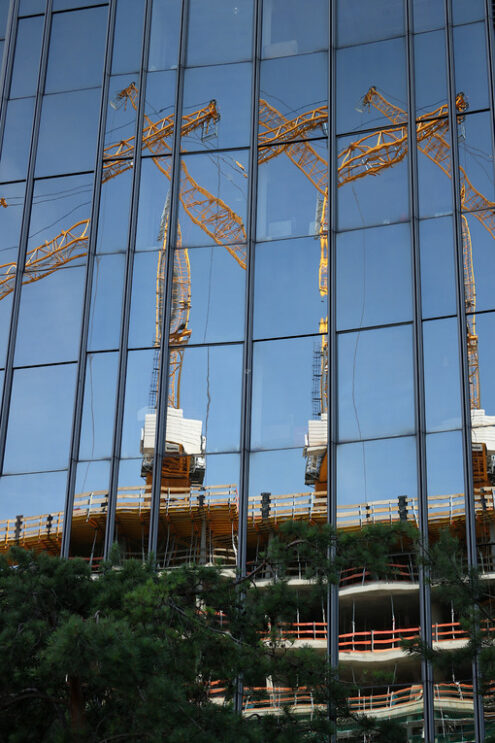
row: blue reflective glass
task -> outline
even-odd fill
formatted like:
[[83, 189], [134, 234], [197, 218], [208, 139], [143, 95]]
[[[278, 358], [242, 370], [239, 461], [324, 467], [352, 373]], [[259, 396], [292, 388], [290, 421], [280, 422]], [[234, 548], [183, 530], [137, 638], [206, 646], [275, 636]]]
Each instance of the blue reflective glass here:
[[[19, 16], [39, 13], [43, 13], [45, 11], [47, 0], [20, 0], [19, 7]], [[2, 3], [8, 5], [8, 2]]]
[[36, 165], [36, 176], [43, 176], [92, 170], [94, 166], [100, 103], [100, 91], [95, 89], [46, 95], [43, 100]]
[[100, 350], [118, 348], [119, 344], [125, 268], [125, 255], [121, 254], [101, 255], [95, 256], [90, 312], [89, 317], [88, 346], [90, 350]]
[[404, 10], [402, 0], [375, 0], [371, 3], [367, 0], [337, 0], [337, 42], [339, 46], [346, 46], [352, 44], [357, 44], [384, 39], [404, 34]]
[[180, 31], [181, 0], [153, 0], [153, 5], [149, 54], [148, 70], [162, 70], [178, 67], [178, 50]]
[[[12, 519], [8, 527], [14, 531], [17, 519], [21, 517], [18, 522], [21, 536], [24, 528], [28, 532], [37, 527], [46, 530], [48, 514], [53, 516], [51, 527], [61, 538], [63, 519], [63, 511], [65, 506], [67, 471], [59, 471], [26, 475], [5, 476], [0, 479], [0, 519]], [[33, 522], [32, 517], [38, 517]]]
[[43, 17], [33, 17], [19, 20], [17, 34], [10, 92], [10, 98], [32, 96], [36, 94], [43, 27]]
[[461, 410], [459, 364], [459, 351], [457, 329], [457, 322], [455, 318], [423, 322], [424, 373], [425, 389], [426, 426], [429, 432], [459, 428], [461, 424]]
[[208, 4], [201, 0], [191, 0], [189, 11], [189, 18], [187, 48], [187, 62], [188, 66], [248, 60], [251, 56], [252, 48], [253, 0], [209, 0]]
[[130, 72], [136, 72], [140, 69], [144, 15], [144, 0], [118, 0], [115, 25], [112, 67], [112, 74], [118, 74]]
[[455, 82], [456, 92], [462, 91], [468, 104], [470, 111], [489, 107], [488, 82], [488, 65], [486, 49], [486, 37], [485, 24], [477, 23], [455, 27], [453, 33], [454, 45]]
[[264, 0], [263, 4], [262, 37], [262, 54], [263, 58], [286, 56], [325, 49], [328, 43], [328, 0], [313, 0], [308, 4], [307, 0]]
[[422, 305], [423, 317], [438, 317], [456, 313], [455, 262], [455, 249], [452, 218], [446, 217], [439, 219], [429, 219], [420, 221], [420, 254]]
[[115, 403], [117, 387], [118, 365], [118, 353], [107, 353], [89, 354], [87, 358], [84, 397], [79, 455], [79, 459], [100, 459], [111, 456], [112, 452], [113, 432], [115, 416]]
[[95, 86], [101, 84], [103, 73], [106, 27], [107, 7], [94, 8], [58, 14], [54, 16], [52, 23], [45, 91], [47, 93]]
[[430, 0], [413, 0], [413, 23], [415, 32], [427, 31], [442, 27], [445, 22], [445, 12], [444, 3], [440, 2], [433, 2]]
[[451, 505], [441, 497], [464, 493], [464, 475], [462, 445], [462, 436], [459, 430], [450, 432], [429, 434], [426, 438], [427, 472], [427, 484], [429, 508], [433, 508], [435, 498], [440, 496], [439, 501], [443, 508], [443, 513]]
[[68, 461], [76, 375], [76, 364], [64, 364], [60, 365], [32, 368], [18, 369], [14, 372], [4, 467], [4, 473], [38, 472], [59, 469], [67, 466]]
[[8, 101], [7, 106], [4, 132], [0, 162], [0, 181], [19, 180], [26, 178], [34, 108], [34, 98], [23, 99]]
[[452, 0], [452, 12], [454, 24], [460, 24], [483, 19], [485, 16], [485, 4], [484, 0]]

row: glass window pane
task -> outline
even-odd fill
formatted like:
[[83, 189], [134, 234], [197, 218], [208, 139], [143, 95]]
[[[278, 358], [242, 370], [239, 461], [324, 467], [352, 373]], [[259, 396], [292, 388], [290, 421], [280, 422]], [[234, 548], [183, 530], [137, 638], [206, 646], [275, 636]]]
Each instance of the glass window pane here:
[[[161, 337], [161, 325], [157, 326], [157, 309], [161, 319], [163, 307], [163, 276], [159, 271], [164, 269], [165, 254], [156, 251], [135, 254], [134, 260], [129, 335], [128, 346], [134, 348], [155, 346], [159, 349]], [[160, 296], [157, 296], [157, 291], [160, 291]]]
[[118, 478], [118, 485], [114, 539], [118, 544], [123, 557], [145, 560], [148, 546], [149, 530], [149, 517], [151, 502], [151, 476], [146, 483], [142, 459], [125, 459], [120, 462]]
[[[171, 350], [169, 388], [169, 402], [177, 411], [169, 411], [169, 421], [167, 425], [172, 429], [174, 419], [176, 419], [178, 438], [175, 443], [184, 445], [183, 437], [189, 424], [195, 431], [196, 448], [200, 437], [204, 437], [205, 452], [219, 452], [238, 451], [240, 443], [240, 413], [242, 370], [242, 345], [231, 345], [229, 346], [211, 346], [180, 349], [182, 358], [176, 359], [176, 351]], [[167, 441], [171, 441], [170, 434], [167, 434]]]
[[143, 130], [142, 150], [144, 154], [168, 153], [172, 151], [173, 136], [175, 124], [174, 120], [176, 85], [177, 75], [175, 71], [159, 71], [147, 73], [145, 104], [145, 118]]
[[[105, 130], [105, 146], [103, 155], [105, 160], [117, 157], [132, 157], [134, 150], [134, 143], [136, 120], [136, 112], [138, 104], [138, 91], [132, 76], [126, 75], [115, 75], [110, 78]], [[107, 164], [107, 168], [112, 167]], [[120, 167], [124, 167], [123, 163]]]
[[452, 0], [452, 11], [454, 24], [458, 24], [467, 23], [476, 20], [482, 20], [485, 16], [485, 3], [481, 0]]
[[107, 4], [109, 0], [53, 0], [53, 10], [62, 10], [89, 6], [96, 5]]
[[19, 16], [46, 12], [45, 11], [46, 5], [47, 0], [20, 0], [19, 7]]
[[8, 17], [9, 7], [9, 3], [4, 2], [0, 4], [0, 38], [5, 38], [6, 26]]
[[[183, 117], [182, 130], [186, 130], [181, 139], [181, 145], [184, 150], [197, 150], [249, 146], [251, 115], [251, 64], [230, 64], [211, 67], [194, 68], [185, 71], [184, 84]], [[192, 128], [188, 120], [198, 117], [200, 111], [203, 111], [203, 124], [199, 127]], [[204, 116], [214, 107], [214, 112], [210, 118], [204, 120]]]
[[6, 527], [6, 532], [0, 534], [2, 539], [9, 541], [12, 545], [16, 543], [16, 533], [20, 536], [18, 543], [28, 549], [35, 546], [39, 548], [39, 532], [49, 537], [44, 544], [50, 544], [53, 554], [59, 554], [62, 532], [66, 493], [67, 471], [60, 472], [39, 473], [28, 475], [6, 476], [0, 478], [0, 518], [10, 520]]
[[[249, 519], [261, 520], [261, 493], [269, 493], [267, 508], [269, 516], [279, 516], [291, 509], [294, 501], [297, 508], [303, 513], [308, 514], [315, 500], [313, 488], [307, 485], [305, 476], [306, 462], [303, 449], [297, 448], [251, 453], [250, 458], [249, 501]], [[324, 502], [322, 511], [326, 513], [326, 493], [320, 497]]]
[[108, 504], [108, 493], [110, 469], [108, 461], [86, 461], [78, 464], [76, 471], [76, 481], [70, 540], [70, 556], [82, 557], [88, 560], [90, 567], [98, 567], [103, 557], [104, 542]]
[[0, 207], [0, 226], [2, 237], [2, 244], [0, 248], [0, 297], [3, 298], [12, 292], [14, 287], [16, 265], [18, 256], [18, 250], [25, 191], [25, 182], [10, 184], [2, 184], [0, 198], [4, 199], [5, 205]]
[[[162, 472], [157, 559], [159, 564], [165, 568], [193, 562], [202, 564], [227, 566], [236, 569], [237, 528], [232, 519], [237, 512], [239, 485], [239, 456], [234, 454], [214, 454], [203, 457], [181, 457], [171, 454], [166, 456]], [[186, 499], [198, 515], [199, 539], [192, 539], [181, 532], [181, 505]]]
[[494, 209], [495, 194], [492, 149], [491, 128], [492, 121], [489, 112], [458, 117], [458, 131], [461, 197], [461, 208], [465, 211], [472, 211], [482, 209]]
[[398, 129], [388, 129], [386, 135], [379, 132], [359, 137], [354, 136], [341, 138], [337, 141], [339, 162], [338, 175], [338, 226], [340, 230], [406, 221], [409, 213], [407, 155], [407, 131], [405, 126]]
[[262, 145], [271, 144], [275, 142], [326, 136], [327, 130], [328, 108], [328, 55], [321, 53], [270, 60], [261, 63], [260, 86], [259, 138]]
[[24, 273], [18, 324], [15, 358], [15, 364], [19, 366], [23, 365], [42, 364], [76, 360], [79, 351], [82, 311], [86, 270], [84, 266], [74, 267], [66, 267], [62, 266], [40, 275], [28, 271]]
[[345, 46], [383, 39], [404, 34], [404, 14], [402, 0], [376, 0], [371, 4], [366, 0], [338, 0], [337, 7], [337, 37], [339, 46]]
[[[442, 496], [460, 494], [464, 494], [464, 473], [462, 447], [462, 437], [460, 431], [451, 431], [444, 433], [428, 434], [426, 439], [427, 475], [428, 503], [429, 511], [429, 522], [434, 519], [435, 510], [440, 510], [442, 505]], [[443, 507], [444, 513], [449, 504], [443, 500]], [[438, 509], [435, 508], [435, 498], [438, 498]]]
[[[257, 216], [256, 236], [258, 240], [268, 240], [308, 235], [318, 235], [327, 230], [327, 219], [328, 148], [326, 141], [303, 142], [261, 149], [258, 156], [259, 168]], [[302, 155], [305, 165], [298, 167], [297, 162]]]
[[456, 313], [455, 262], [455, 250], [452, 220], [449, 216], [445, 218], [424, 220], [420, 221], [420, 249], [422, 307], [423, 317], [436, 317]]
[[[12, 303], [12, 292], [8, 295], [0, 296], [1, 300], [0, 305], [0, 368], [5, 366], [10, 326]], [[0, 388], [0, 396], [3, 388], [3, 371], [2, 374], [2, 378]]]
[[[34, 271], [38, 264], [39, 252], [46, 242], [52, 243], [54, 250], [42, 264], [47, 269], [54, 266], [53, 261], [60, 255], [63, 263], [82, 264], [87, 251], [87, 247], [93, 175], [79, 175], [38, 181], [35, 183], [29, 230], [28, 252], [26, 256], [25, 269]], [[68, 250], [64, 251], [65, 242], [60, 242], [63, 237], [69, 237], [70, 246]]]
[[118, 74], [139, 71], [141, 64], [141, 52], [144, 17], [144, 0], [118, 0], [115, 26], [112, 65], [112, 74]]
[[493, 341], [495, 326], [495, 314], [491, 312], [468, 317], [470, 334], [476, 338], [474, 344], [467, 346], [471, 351], [468, 357], [471, 399], [471, 410], [473, 426], [473, 441], [484, 442], [490, 452], [495, 453], [495, 416], [495, 382], [492, 371], [495, 350]]
[[453, 32], [454, 40], [455, 82], [456, 92], [462, 91], [465, 95], [470, 111], [489, 107], [485, 28], [485, 24], [479, 23], [456, 27]]
[[376, 88], [385, 99], [397, 108], [397, 115], [404, 121], [407, 117], [407, 101], [405, 67], [405, 39], [392, 40], [341, 49], [336, 53], [337, 117], [337, 129], [339, 133], [387, 125], [391, 120], [375, 106], [364, 104], [363, 99], [372, 86]]
[[264, 0], [263, 4], [262, 37], [262, 57], [266, 58], [270, 57], [285, 56], [326, 49], [328, 42], [328, 5], [327, 0], [312, 0], [309, 9], [306, 0]]
[[118, 353], [111, 353], [89, 354], [87, 358], [79, 456], [80, 459], [98, 459], [112, 456], [113, 435], [115, 416], [115, 404], [118, 376]]
[[252, 44], [253, 0], [210, 0], [207, 4], [200, 0], [191, 0], [189, 11], [189, 21], [187, 45], [187, 65], [191, 66], [225, 62], [242, 61], [251, 58]]
[[89, 317], [88, 346], [90, 350], [98, 350], [118, 348], [119, 344], [121, 317], [121, 308], [123, 295], [125, 268], [125, 257], [122, 253], [95, 257], [90, 313]]
[[426, 31], [441, 27], [445, 24], [444, 15], [444, 7], [443, 3], [431, 2], [431, 0], [413, 0], [413, 12], [414, 32]]
[[306, 334], [318, 332], [321, 319], [326, 317], [327, 312], [326, 299], [326, 263], [326, 243], [316, 238], [301, 238], [299, 239], [267, 242], [256, 245], [254, 303], [254, 338], [262, 338]]
[[15, 370], [14, 374], [7, 437], [4, 467], [5, 473], [46, 471], [66, 467], [68, 462], [76, 373], [76, 364], [59, 365]]
[[414, 432], [414, 406], [412, 334], [410, 325], [341, 334], [338, 339], [339, 441], [358, 440], [410, 433]]
[[259, 342], [254, 343], [253, 358], [253, 378], [251, 440], [251, 449], [295, 447], [304, 445], [309, 423], [313, 418], [313, 361], [315, 353], [321, 350], [321, 336], [311, 336], [304, 338]]
[[[169, 195], [171, 158], [146, 158], [142, 161], [137, 230], [136, 239], [136, 250], [154, 250], [160, 248], [163, 243], [168, 223], [169, 209]], [[109, 208], [112, 208], [113, 199], [109, 195]], [[115, 211], [115, 219], [118, 219], [118, 215]]]
[[[467, 266], [471, 265], [473, 279], [468, 281], [469, 271], [465, 272], [466, 295], [470, 297], [471, 311], [495, 309], [495, 296], [493, 290], [495, 279], [495, 244], [492, 230], [493, 210], [488, 211], [479, 211], [463, 214], [462, 219], [464, 257]], [[475, 288], [475, 299], [473, 307], [472, 289]], [[470, 292], [468, 283], [472, 284]]]
[[[338, 445], [337, 450], [337, 496], [338, 508], [342, 506], [340, 518], [337, 510], [338, 525], [350, 526], [350, 521], [359, 522], [361, 512], [360, 505], [367, 504], [371, 506], [369, 518], [374, 521], [390, 519], [390, 511], [399, 513], [399, 496], [407, 496], [409, 515], [413, 521], [418, 519], [417, 488], [416, 442], [414, 437], [402, 437]], [[349, 506], [357, 506], [354, 515]], [[375, 509], [372, 504], [378, 500]]]
[[181, 0], [153, 0], [148, 70], [163, 70], [177, 67], [178, 61], [178, 48], [180, 32]]
[[459, 352], [457, 330], [457, 322], [455, 318], [423, 322], [424, 375], [426, 420], [427, 431], [435, 431], [459, 428], [461, 424], [461, 412], [459, 366]]
[[19, 20], [18, 25], [10, 93], [11, 98], [30, 96], [36, 95], [38, 72], [43, 30], [43, 17], [35, 17]]
[[52, 21], [45, 93], [95, 86], [102, 84], [106, 31], [107, 7], [55, 14]]
[[[155, 425], [156, 417], [155, 405], [156, 401], [156, 386], [153, 375], [153, 370], [159, 362], [158, 356], [154, 349], [140, 351], [132, 351], [128, 353], [122, 437], [121, 456], [140, 458], [142, 453], [142, 444], [143, 428], [145, 424], [145, 417], [148, 413], [154, 416], [153, 425]], [[154, 447], [154, 432], [152, 438]]]
[[436, 132], [429, 137], [417, 142], [418, 156], [418, 188], [419, 210], [421, 217], [434, 216], [444, 216], [452, 213], [452, 195], [451, 172], [450, 135], [448, 122], [446, 118], [432, 120], [430, 127], [436, 127]]
[[445, 34], [443, 30], [420, 34], [414, 37], [415, 86], [416, 106], [416, 115], [427, 116], [438, 115], [439, 106], [445, 106], [444, 114], [447, 115], [447, 86], [446, 63]]
[[395, 225], [387, 227], [353, 231], [339, 234], [337, 240], [337, 329], [347, 329], [412, 320], [412, 306], [410, 234], [409, 225]]
[[34, 106], [34, 98], [27, 98], [18, 100], [8, 101], [7, 107], [4, 132], [0, 162], [0, 181], [19, 180], [26, 177], [29, 154]]
[[[248, 179], [248, 159], [246, 151], [235, 151], [185, 156], [181, 157], [181, 169], [179, 219], [179, 231], [177, 239], [177, 246], [187, 247], [209, 245], [213, 242], [222, 245], [233, 245], [229, 249], [241, 265], [245, 263], [245, 249], [243, 245], [247, 239], [245, 231]], [[159, 229], [165, 203], [162, 202], [156, 223]]]
[[90, 170], [94, 168], [96, 142], [100, 103], [100, 91], [95, 89], [65, 93], [60, 93], [44, 96], [42, 110], [36, 165], [36, 176], [42, 176]]
[[[225, 248], [218, 246], [175, 251], [173, 296], [172, 301], [173, 326], [180, 326], [180, 333], [184, 333], [183, 323], [189, 334], [189, 343], [225, 342], [242, 340], [244, 329], [244, 300], [246, 276], [245, 271]], [[152, 296], [154, 305], [155, 291], [153, 286]], [[187, 300], [189, 282], [189, 303]]]
[[128, 243], [128, 215], [129, 211], [132, 185], [132, 161], [108, 161], [111, 168], [117, 162], [119, 167], [118, 177], [110, 178], [106, 180], [104, 175], [100, 198], [100, 204], [98, 224], [97, 244], [96, 251], [100, 253], [126, 252]]

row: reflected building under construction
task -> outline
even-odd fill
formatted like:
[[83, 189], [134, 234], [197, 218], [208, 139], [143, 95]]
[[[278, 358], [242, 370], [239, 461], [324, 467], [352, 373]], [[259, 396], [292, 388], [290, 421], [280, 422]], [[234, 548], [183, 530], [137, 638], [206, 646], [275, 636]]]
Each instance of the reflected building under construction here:
[[[117, 541], [124, 556], [143, 558], [152, 551], [162, 569], [196, 562], [244, 572], [256, 568], [271, 535], [287, 520], [305, 519], [355, 531], [370, 523], [411, 522], [432, 542], [446, 526], [460, 539], [467, 561], [485, 572], [488, 600], [495, 575], [495, 194], [493, 159], [493, 18], [489, 0], [161, 0], [6, 0], [0, 3], [0, 242], [0, 537], [3, 550], [14, 544], [87, 560], [95, 569]], [[330, 612], [305, 600], [304, 566], [294, 566], [293, 583], [301, 600], [286, 637], [327, 652], [327, 639], [344, 678], [353, 683], [352, 711], [402, 721], [412, 742], [479, 741], [495, 722], [494, 697], [480, 698], [471, 666], [443, 674], [402, 650], [401, 640], [419, 637], [435, 648], [463, 647], [468, 639], [453, 607], [443, 604], [424, 579], [410, 547], [404, 543], [390, 557], [395, 579], [378, 582], [367, 565], [343, 572]], [[262, 678], [265, 695], [244, 690], [244, 714], [278, 713], [285, 704], [301, 714], [312, 714], [312, 697]], [[351, 737], [352, 722], [340, 721], [339, 738]]]

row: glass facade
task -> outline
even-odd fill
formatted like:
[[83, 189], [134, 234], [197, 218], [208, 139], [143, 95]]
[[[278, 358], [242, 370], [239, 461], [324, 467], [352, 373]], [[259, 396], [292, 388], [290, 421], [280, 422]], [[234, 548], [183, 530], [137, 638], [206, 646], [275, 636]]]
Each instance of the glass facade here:
[[[249, 572], [282, 522], [300, 518], [355, 531], [370, 523], [410, 522], [419, 528], [425, 543], [434, 542], [443, 526], [456, 533], [468, 562], [491, 574], [495, 558], [495, 386], [491, 363], [495, 334], [495, 235], [493, 19], [489, 0], [7, 0], [0, 0], [0, 244], [0, 536], [3, 550], [14, 543], [99, 564], [117, 541], [125, 557], [155, 555], [160, 569], [193, 562]], [[441, 672], [401, 649], [401, 639], [419, 637], [430, 647], [450, 649], [467, 642], [454, 607], [441, 602], [404, 542], [391, 557], [400, 577], [384, 586], [365, 565], [343, 574], [326, 607], [305, 603], [301, 566], [293, 566], [301, 602], [290, 631], [293, 641], [327, 652], [352, 690], [352, 712], [403, 721], [410, 742], [480, 741], [493, 724], [493, 701], [477, 694], [476, 668], [467, 662]], [[259, 680], [267, 693], [262, 705], [245, 688], [244, 714], [260, 706], [278, 713], [283, 702], [306, 714], [309, 700], [292, 696], [282, 681]], [[352, 719], [339, 721], [338, 738], [352, 737]]]

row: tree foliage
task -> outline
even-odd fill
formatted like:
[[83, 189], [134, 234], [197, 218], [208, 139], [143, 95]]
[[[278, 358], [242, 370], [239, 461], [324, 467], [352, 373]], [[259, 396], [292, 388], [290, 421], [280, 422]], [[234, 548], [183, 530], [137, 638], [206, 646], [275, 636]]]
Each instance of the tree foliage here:
[[[290, 566], [296, 558], [303, 561], [316, 596], [323, 596], [346, 562], [372, 560], [377, 573], [385, 572], [391, 543], [410, 536], [401, 526], [394, 532], [366, 531], [345, 537], [345, 550], [332, 530], [295, 523], [272, 541], [261, 566], [269, 580], [259, 581], [260, 569], [242, 579], [213, 567], [187, 566], [159, 574], [151, 563], [110, 561], [95, 576], [83, 560], [63, 560], [14, 548], [0, 560], [0, 691], [1, 740], [10, 743], [139, 741], [198, 742], [280, 743], [328, 741], [332, 723], [326, 711], [328, 704], [335, 718], [353, 719], [346, 702], [351, 690], [328, 665], [325, 654], [307, 647], [293, 648], [283, 636], [283, 625], [294, 617], [294, 593], [289, 584]], [[241, 687], [259, 687], [268, 678], [312, 695], [314, 711], [305, 716], [288, 709], [277, 715], [260, 714], [240, 715], [234, 710], [234, 697]], [[360, 717], [353, 720], [357, 741], [365, 729], [368, 741], [401, 741], [403, 734], [394, 722], [388, 725]], [[220, 686], [223, 690], [215, 701], [211, 690]]]

